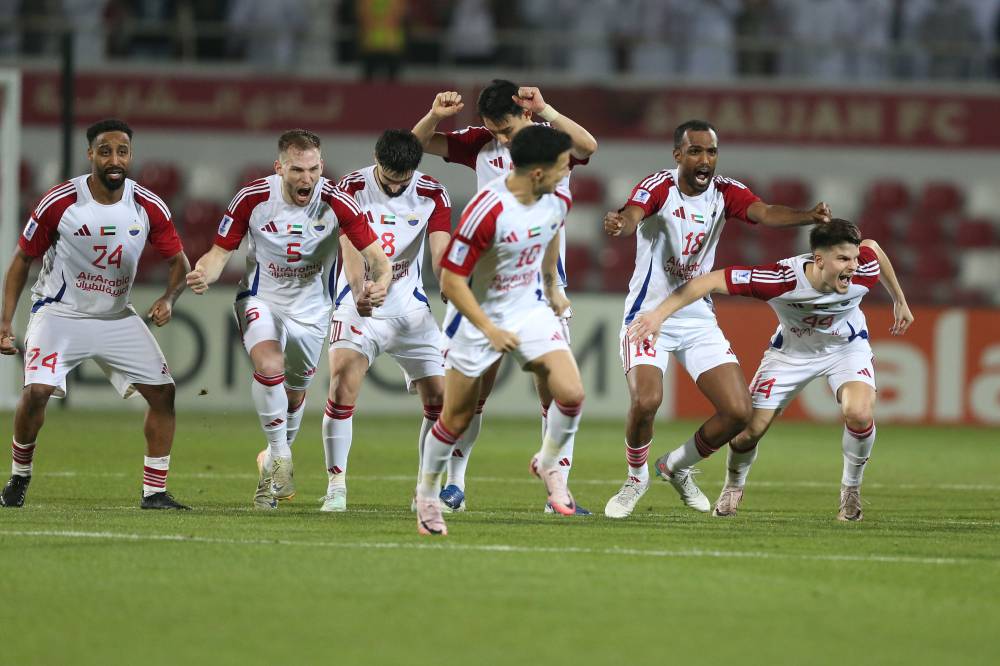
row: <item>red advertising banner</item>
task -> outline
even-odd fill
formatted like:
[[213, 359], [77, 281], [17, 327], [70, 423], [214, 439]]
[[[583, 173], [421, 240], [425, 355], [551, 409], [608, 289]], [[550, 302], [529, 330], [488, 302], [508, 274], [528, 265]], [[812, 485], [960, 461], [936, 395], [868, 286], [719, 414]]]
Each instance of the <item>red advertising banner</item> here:
[[[1000, 311], [922, 307], [914, 309], [915, 323], [905, 335], [893, 337], [888, 332], [893, 320], [891, 306], [872, 304], [864, 307], [874, 353], [878, 392], [877, 418], [894, 421], [1000, 425]], [[749, 382], [776, 327], [776, 320], [770, 308], [761, 304], [716, 297], [719, 321], [739, 359]], [[817, 379], [788, 408], [783, 418], [839, 419], [839, 407], [823, 380]], [[684, 372], [676, 372], [674, 414], [679, 417], [704, 417], [712, 412], [711, 407]]]
[[[903, 87], [886, 91], [774, 87], [704, 87], [668, 85], [659, 87], [631, 88], [545, 86], [545, 96], [602, 139], [670, 141], [674, 126], [690, 118], [707, 118], [723, 131], [727, 143], [756, 143], [772, 145], [851, 145], [938, 148], [1000, 149], [1000, 94], [912, 92]], [[276, 131], [303, 125], [319, 132], [377, 133], [389, 127], [409, 127], [427, 111], [437, 91], [456, 88], [467, 102], [457, 124], [476, 123], [474, 103], [479, 86], [453, 84], [373, 83], [259, 77], [174, 75], [154, 70], [146, 73], [80, 73], [75, 83], [77, 120], [84, 125], [106, 117], [123, 117], [136, 127], [189, 129], [211, 131]], [[28, 71], [24, 73], [23, 122], [27, 125], [53, 125], [58, 122], [60, 103], [58, 72]]]

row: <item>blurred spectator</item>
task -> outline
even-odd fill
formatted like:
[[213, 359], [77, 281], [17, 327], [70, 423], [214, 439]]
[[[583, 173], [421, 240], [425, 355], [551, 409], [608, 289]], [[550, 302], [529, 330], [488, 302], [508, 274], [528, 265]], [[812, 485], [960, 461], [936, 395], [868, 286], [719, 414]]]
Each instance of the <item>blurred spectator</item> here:
[[104, 61], [106, 50], [106, 41], [104, 21], [104, 13], [107, 8], [108, 0], [62, 0], [63, 14], [73, 33], [73, 45], [74, 57], [76, 66], [85, 68], [99, 64]]
[[685, 76], [693, 79], [710, 81], [730, 79], [736, 71], [734, 43], [735, 31], [735, 19], [740, 10], [741, 4], [740, 0], [703, 0], [694, 4], [691, 10], [682, 14], [687, 20], [687, 29], [683, 31], [687, 41], [682, 51], [681, 68]]
[[614, 73], [614, 54], [612, 40], [620, 4], [617, 0], [561, 0], [555, 4], [555, 16], [560, 22], [563, 33], [568, 37], [568, 43], [558, 45], [560, 50], [568, 54], [568, 70], [579, 77], [607, 76]]
[[496, 18], [490, 0], [456, 0], [451, 16], [447, 34], [448, 51], [454, 63], [460, 65], [492, 65], [497, 51], [498, 43], [496, 27]]
[[778, 72], [778, 52], [774, 45], [776, 36], [780, 37], [786, 34], [785, 17], [777, 0], [745, 0], [742, 10], [736, 17], [735, 28], [739, 39], [740, 47], [737, 58], [737, 66], [740, 74], [750, 76], [772, 76]]
[[365, 80], [371, 80], [379, 76], [388, 80], [393, 80], [397, 78], [406, 46], [404, 23], [406, 12], [406, 0], [356, 0], [356, 13], [358, 20], [358, 40], [359, 52]]
[[936, 0], [919, 22], [918, 33], [922, 43], [929, 53], [927, 75], [932, 78], [944, 78], [961, 79], [968, 78], [972, 71], [973, 53], [980, 40], [980, 34], [975, 24], [975, 18], [969, 6], [961, 0]]
[[677, 76], [678, 70], [677, 48], [682, 41], [685, 22], [681, 17], [685, 6], [681, 0], [628, 0], [622, 3], [620, 29], [624, 40], [628, 45], [627, 57], [629, 70], [642, 78], [662, 80]]
[[225, 24], [228, 0], [198, 0], [190, 3], [192, 14], [195, 26], [195, 57], [199, 60], [222, 60], [227, 54], [226, 47]]
[[18, 55], [20, 48], [20, 32], [18, 24], [18, 17], [20, 0], [0, 0], [0, 57], [4, 57]]
[[447, 25], [447, 21], [450, 4], [450, 0], [424, 0], [417, 3], [411, 3], [408, 9], [408, 22], [409, 26], [407, 56], [407, 61], [420, 64], [438, 64], [441, 60], [441, 37]]
[[230, 0], [227, 22], [232, 34], [230, 48], [242, 54], [245, 60], [256, 67], [274, 70], [289, 70], [297, 63], [298, 46], [306, 30], [309, 17], [301, 0]]
[[[163, 60], [173, 58], [178, 54], [179, 22], [178, 0], [112, 0], [107, 3], [109, 53], [114, 55], [125, 56], [130, 58]], [[86, 0], [82, 0], [79, 4], [85, 4]]]

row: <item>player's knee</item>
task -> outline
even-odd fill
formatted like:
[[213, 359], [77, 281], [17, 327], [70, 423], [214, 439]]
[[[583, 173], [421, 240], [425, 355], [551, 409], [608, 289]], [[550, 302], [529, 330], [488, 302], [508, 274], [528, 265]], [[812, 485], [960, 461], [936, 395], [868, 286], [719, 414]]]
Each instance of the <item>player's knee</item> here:
[[148, 387], [143, 394], [150, 408], [159, 412], [173, 413], [175, 401], [175, 387], [173, 383]]
[[33, 411], [35, 410], [44, 409], [55, 390], [56, 387], [42, 384], [31, 384], [24, 388], [22, 395], [22, 402], [26, 408]]
[[727, 420], [735, 428], [745, 429], [750, 425], [752, 414], [752, 405], [748, 397], [745, 399], [740, 399], [734, 400], [724, 406], [720, 412], [720, 416]]
[[844, 420], [846, 425], [853, 430], [859, 432], [868, 428], [873, 423], [873, 412], [868, 406], [853, 406], [851, 407], [846, 407], [843, 411]]
[[645, 393], [635, 394], [630, 397], [630, 407], [633, 414], [641, 418], [649, 419], [653, 419], [662, 401], [662, 394], [658, 392], [649, 392]]

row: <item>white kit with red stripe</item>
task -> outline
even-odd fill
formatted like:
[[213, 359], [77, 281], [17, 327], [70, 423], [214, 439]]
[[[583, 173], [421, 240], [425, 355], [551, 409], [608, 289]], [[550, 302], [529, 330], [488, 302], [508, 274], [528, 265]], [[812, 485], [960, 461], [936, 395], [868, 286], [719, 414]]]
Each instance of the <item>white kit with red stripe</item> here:
[[[637, 315], [654, 309], [675, 290], [689, 280], [712, 270], [717, 245], [727, 219], [734, 218], [752, 224], [747, 215], [748, 207], [760, 199], [741, 182], [716, 175], [706, 191], [696, 196], [686, 196], [679, 190], [677, 168], [653, 173], [635, 186], [625, 206], [636, 206], [643, 210], [643, 219], [636, 232], [637, 253], [635, 270], [629, 284], [629, 292], [625, 307], [624, 324], [629, 325]], [[715, 317], [711, 300], [707, 298], [687, 306], [668, 319], [663, 327], [701, 327], [707, 320], [714, 323]]]
[[861, 300], [878, 281], [880, 268], [876, 253], [869, 247], [862, 245], [858, 259], [859, 265], [845, 294], [834, 292], [823, 293], [813, 288], [805, 274], [805, 267], [813, 261], [811, 253], [782, 260], [775, 264], [752, 266], [737, 266], [724, 269], [728, 289], [731, 294], [752, 297], [767, 301], [778, 316], [779, 325], [771, 341], [771, 347], [789, 356], [812, 357], [856, 347], [859, 352], [869, 348], [869, 335], [864, 314], [860, 308]]
[[[501, 144], [485, 126], [471, 126], [463, 129], [452, 131], [445, 134], [447, 141], [447, 155], [445, 161], [464, 165], [475, 170], [477, 177], [477, 190], [481, 190], [489, 183], [509, 173], [513, 167], [509, 148]], [[565, 257], [565, 233], [560, 240], [560, 253], [558, 265], [559, 286], [565, 288], [567, 284]], [[570, 155], [570, 168], [588, 163], [589, 159], [579, 160]], [[561, 181], [560, 186], [564, 191], [569, 191], [570, 174]], [[550, 123], [538, 123], [548, 127]]]
[[[501, 328], [513, 330], [539, 305], [547, 308], [542, 289], [540, 270], [545, 249], [561, 227], [571, 205], [570, 193], [560, 184], [554, 193], [543, 195], [533, 204], [526, 206], [518, 202], [506, 185], [504, 176], [485, 186], [467, 205], [442, 261], [442, 267], [469, 278], [470, 287], [476, 299], [488, 317]], [[460, 326], [474, 328], [449, 304], [444, 326], [446, 336], [453, 337]]]
[[356, 248], [363, 249], [377, 240], [354, 199], [326, 178], [320, 178], [307, 205], [299, 206], [286, 202], [282, 194], [282, 179], [275, 174], [252, 182], [237, 192], [220, 223], [214, 244], [229, 251], [238, 249], [244, 236], [249, 238], [246, 272], [240, 283], [237, 301], [253, 296], [264, 299], [289, 314], [308, 314], [309, 318], [328, 317], [335, 288], [338, 231], [343, 230]]
[[43, 309], [69, 317], [117, 317], [130, 310], [130, 294], [141, 255], [148, 239], [164, 258], [172, 257], [184, 249], [172, 223], [168, 207], [158, 196], [129, 178], [125, 180], [121, 199], [117, 203], [105, 205], [95, 201], [87, 184], [88, 175], [81, 175], [50, 190], [38, 203], [19, 238], [19, 247], [32, 258], [43, 256], [42, 267], [32, 291], [32, 313]]
[[[390, 262], [392, 271], [392, 282], [384, 305], [375, 309], [372, 316], [377, 319], [402, 317], [411, 312], [429, 308], [428, 300], [424, 292], [421, 271], [426, 237], [429, 233], [439, 231], [451, 233], [451, 204], [446, 189], [437, 180], [418, 171], [414, 172], [412, 179], [403, 192], [394, 197], [386, 194], [376, 179], [374, 164], [345, 176], [337, 185], [351, 196], [360, 209]], [[339, 289], [335, 302], [337, 308], [355, 310], [353, 294], [342, 268], [337, 281]]]

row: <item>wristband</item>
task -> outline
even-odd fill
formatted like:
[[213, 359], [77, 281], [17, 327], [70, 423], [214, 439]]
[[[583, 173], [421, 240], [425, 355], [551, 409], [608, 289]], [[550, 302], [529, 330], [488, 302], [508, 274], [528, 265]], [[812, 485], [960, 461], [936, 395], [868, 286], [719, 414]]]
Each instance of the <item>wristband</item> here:
[[536, 114], [546, 121], [551, 123], [558, 119], [561, 115], [552, 105], [548, 104], [541, 110]]

